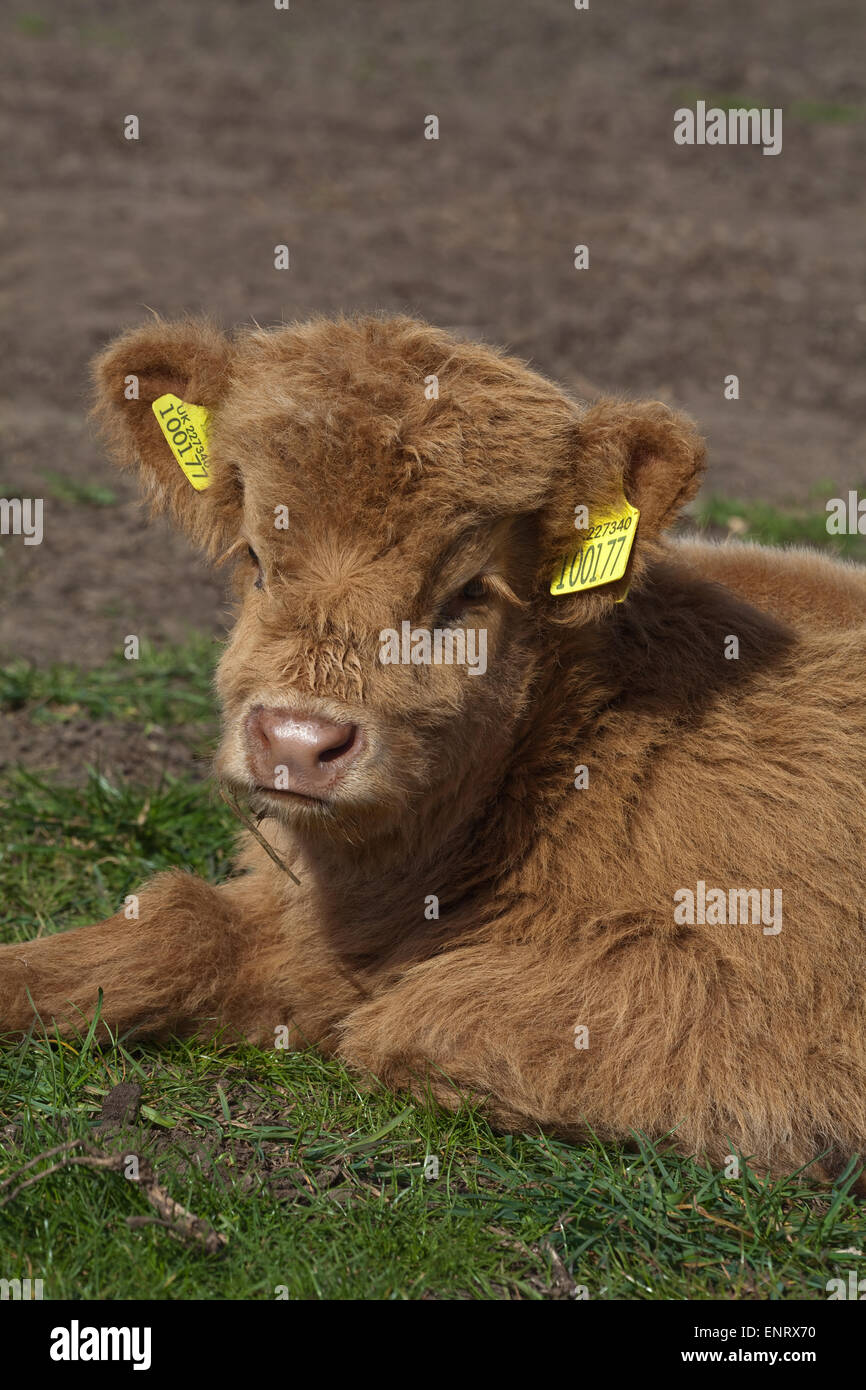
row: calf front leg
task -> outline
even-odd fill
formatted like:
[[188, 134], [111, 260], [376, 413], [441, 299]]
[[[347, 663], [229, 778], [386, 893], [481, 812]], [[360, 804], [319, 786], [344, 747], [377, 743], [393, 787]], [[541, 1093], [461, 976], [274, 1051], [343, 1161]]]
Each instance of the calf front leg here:
[[[493, 1122], [506, 1129], [539, 1127], [575, 1141], [590, 1131], [603, 1140], [629, 1143], [639, 1130], [658, 1140], [672, 1134], [676, 1149], [720, 1167], [736, 1152], [750, 1157], [758, 1170], [782, 1174], [805, 1166], [814, 1177], [834, 1178], [852, 1158], [862, 1165], [866, 1149], [866, 1069], [862, 1066], [861, 1012], [840, 1008], [817, 1037], [808, 1008], [790, 1008], [784, 1029], [777, 1027], [780, 1008], [771, 1001], [771, 987], [725, 993], [718, 962], [709, 946], [692, 956], [662, 933], [630, 931], [624, 917], [616, 950], [616, 920], [593, 954], [585, 945], [578, 965], [522, 947], [470, 946], [432, 959], [407, 971], [394, 986], [353, 1010], [342, 1027], [339, 1051], [345, 1060], [391, 1085], [454, 1108], [464, 1096], [481, 1101]], [[866, 1196], [865, 1174], [854, 1189]], [[814, 1160], [829, 1149], [821, 1166]]]
[[48, 1028], [54, 1023], [63, 1033], [82, 1029], [94, 1017], [101, 988], [103, 1031], [176, 1032], [191, 1031], [201, 1019], [220, 1015], [222, 1004], [249, 953], [250, 924], [244, 921], [229, 885], [217, 889], [188, 872], [176, 871], [155, 876], [140, 892], [138, 918], [128, 919], [123, 912], [97, 924], [23, 943], [0, 946], [0, 1034], [24, 1032], [38, 1019]]

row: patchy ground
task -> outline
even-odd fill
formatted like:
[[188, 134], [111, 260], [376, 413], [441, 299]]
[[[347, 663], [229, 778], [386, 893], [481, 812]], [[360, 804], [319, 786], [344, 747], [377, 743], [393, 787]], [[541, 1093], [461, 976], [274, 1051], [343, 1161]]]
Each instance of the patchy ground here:
[[127, 661], [119, 653], [102, 665], [90, 668], [71, 663], [39, 667], [20, 659], [0, 666], [0, 777], [19, 766], [43, 773], [59, 786], [81, 785], [88, 777], [88, 768], [145, 785], [158, 785], [165, 773], [199, 779], [208, 773], [217, 733], [212, 680], [219, 643], [201, 635], [183, 645], [142, 646], [137, 660]]
[[[578, 1148], [531, 1136], [494, 1136], [470, 1105], [453, 1114], [360, 1086], [338, 1063], [307, 1053], [244, 1051], [176, 1041], [160, 1049], [94, 1046], [84, 1039], [58, 1063], [57, 1049], [35, 1037], [23, 1050], [0, 1052], [0, 1234], [9, 1273], [39, 1271], [46, 1299], [290, 1299], [673, 1300], [826, 1300], [828, 1280], [849, 1266], [860, 1244], [861, 1214], [842, 1181], [832, 1193], [758, 1179], [745, 1164], [738, 1179], [711, 1172], [644, 1142], [632, 1152], [592, 1143]], [[140, 1099], [140, 1115], [128, 1114], [129, 1093]], [[139, 1168], [131, 1181], [130, 1155]]]
[[86, 776], [88, 767], [143, 784], [158, 781], [164, 773], [200, 778], [210, 774], [209, 748], [198, 727], [166, 729], [155, 725], [146, 730], [135, 724], [118, 724], [75, 715], [47, 724], [35, 723], [28, 710], [4, 712], [0, 740], [0, 773], [18, 765], [36, 769], [61, 783], [80, 784]]
[[[46, 497], [46, 535], [40, 547], [0, 537], [0, 657], [104, 663], [131, 632], [159, 643], [224, 626], [223, 589], [179, 538], [142, 523], [127, 481], [114, 477], [86, 423], [87, 361], [115, 332], [147, 314], [207, 310], [225, 325], [341, 310], [408, 310], [506, 344], [564, 382], [662, 397], [692, 410], [710, 435], [712, 488], [726, 495], [797, 501], [864, 480], [864, 187], [866, 115], [856, 0], [711, 6], [668, 0], [575, 10], [564, 0], [431, 5], [422, 0], [393, 0], [373, 8], [326, 0], [281, 11], [231, 0], [139, 6], [71, 0], [60, 9], [31, 0], [0, 19], [0, 129], [7, 154], [7, 198], [0, 222], [3, 385], [0, 401], [0, 494]], [[753, 148], [684, 148], [673, 145], [673, 110], [700, 97], [784, 108], [784, 148], [774, 159]], [[730, 371], [740, 375], [741, 400], [724, 402], [721, 382]], [[290, 246], [290, 271], [273, 269], [273, 246]], [[576, 243], [590, 246], [590, 270], [572, 268]], [[440, 117], [439, 142], [423, 140], [424, 116]], [[122, 138], [128, 113], [141, 120], [137, 143]]]

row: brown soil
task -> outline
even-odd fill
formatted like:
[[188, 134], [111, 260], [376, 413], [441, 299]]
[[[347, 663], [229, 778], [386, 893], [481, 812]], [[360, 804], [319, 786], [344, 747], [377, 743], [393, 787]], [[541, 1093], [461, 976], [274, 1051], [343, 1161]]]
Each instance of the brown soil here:
[[166, 774], [204, 779], [209, 775], [211, 764], [209, 735], [214, 731], [198, 726], [187, 729], [182, 726], [169, 730], [154, 726], [144, 729], [134, 724], [94, 720], [85, 715], [61, 722], [39, 723], [32, 719], [27, 709], [3, 713], [0, 725], [0, 773], [15, 766], [24, 766], [50, 777], [56, 783], [78, 785], [86, 777], [87, 766], [135, 782], [152, 784]]

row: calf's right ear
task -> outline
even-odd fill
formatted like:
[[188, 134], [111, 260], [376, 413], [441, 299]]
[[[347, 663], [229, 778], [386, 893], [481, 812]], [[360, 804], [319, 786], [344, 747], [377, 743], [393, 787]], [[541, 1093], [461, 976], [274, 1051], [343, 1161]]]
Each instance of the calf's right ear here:
[[[170, 323], [157, 319], [117, 337], [92, 363], [95, 397], [93, 413], [119, 466], [137, 470], [143, 491], [155, 513], [164, 512], [201, 547], [215, 555], [236, 537], [241, 513], [242, 495], [239, 480], [232, 469], [221, 467], [209, 451], [213, 427], [230, 380], [233, 349], [231, 341], [206, 319], [191, 319]], [[201, 457], [203, 441], [207, 444], [207, 464], [185, 469], [171, 446], [152, 406], [168, 395], [195, 407], [204, 407], [208, 417], [194, 410], [192, 431], [169, 411], [165, 419], [176, 424], [175, 443], [189, 455], [191, 438]], [[195, 420], [201, 426], [206, 419], [207, 435], [195, 436]]]

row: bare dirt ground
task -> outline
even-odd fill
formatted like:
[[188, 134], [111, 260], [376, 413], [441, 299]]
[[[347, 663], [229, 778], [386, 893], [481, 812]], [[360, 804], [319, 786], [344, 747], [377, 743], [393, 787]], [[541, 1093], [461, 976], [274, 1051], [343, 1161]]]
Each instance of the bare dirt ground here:
[[0, 773], [17, 766], [43, 771], [50, 770], [52, 782], [79, 784], [85, 779], [88, 766], [140, 783], [156, 782], [164, 773], [202, 780], [209, 775], [212, 755], [215, 750], [215, 728], [209, 724], [167, 729], [161, 726], [146, 728], [127, 721], [109, 721], [80, 716], [40, 724], [32, 719], [28, 709], [2, 713], [0, 717]]
[[[165, 316], [206, 309], [225, 325], [256, 319], [263, 324], [337, 310], [407, 310], [507, 345], [565, 384], [662, 397], [695, 413], [710, 438], [711, 488], [732, 495], [801, 500], [824, 479], [850, 487], [864, 479], [864, 161], [866, 137], [860, 6], [853, 0], [692, 3], [597, 3], [580, 13], [566, 0], [452, 2], [318, 0], [277, 12], [269, 0], [151, 0], [150, 4], [26, 1], [2, 6], [0, 77], [6, 196], [0, 222], [1, 496], [45, 496], [45, 540], [39, 547], [0, 536], [0, 657], [101, 663], [133, 632], [156, 643], [224, 625], [223, 587], [179, 539], [142, 521], [128, 483], [115, 477], [86, 421], [88, 360], [113, 334], [155, 309]], [[683, 148], [673, 141], [673, 111], [702, 96], [784, 109], [784, 146], [778, 158], [744, 147]], [[74, 500], [59, 479], [114, 490], [117, 501], [101, 507]], [[741, 400], [723, 400], [723, 378], [739, 375]], [[273, 247], [290, 246], [291, 270], [274, 270]], [[424, 117], [439, 116], [440, 140], [423, 139]], [[576, 243], [590, 248], [590, 269], [573, 269]], [[124, 117], [139, 117], [140, 140], [123, 139]]]

